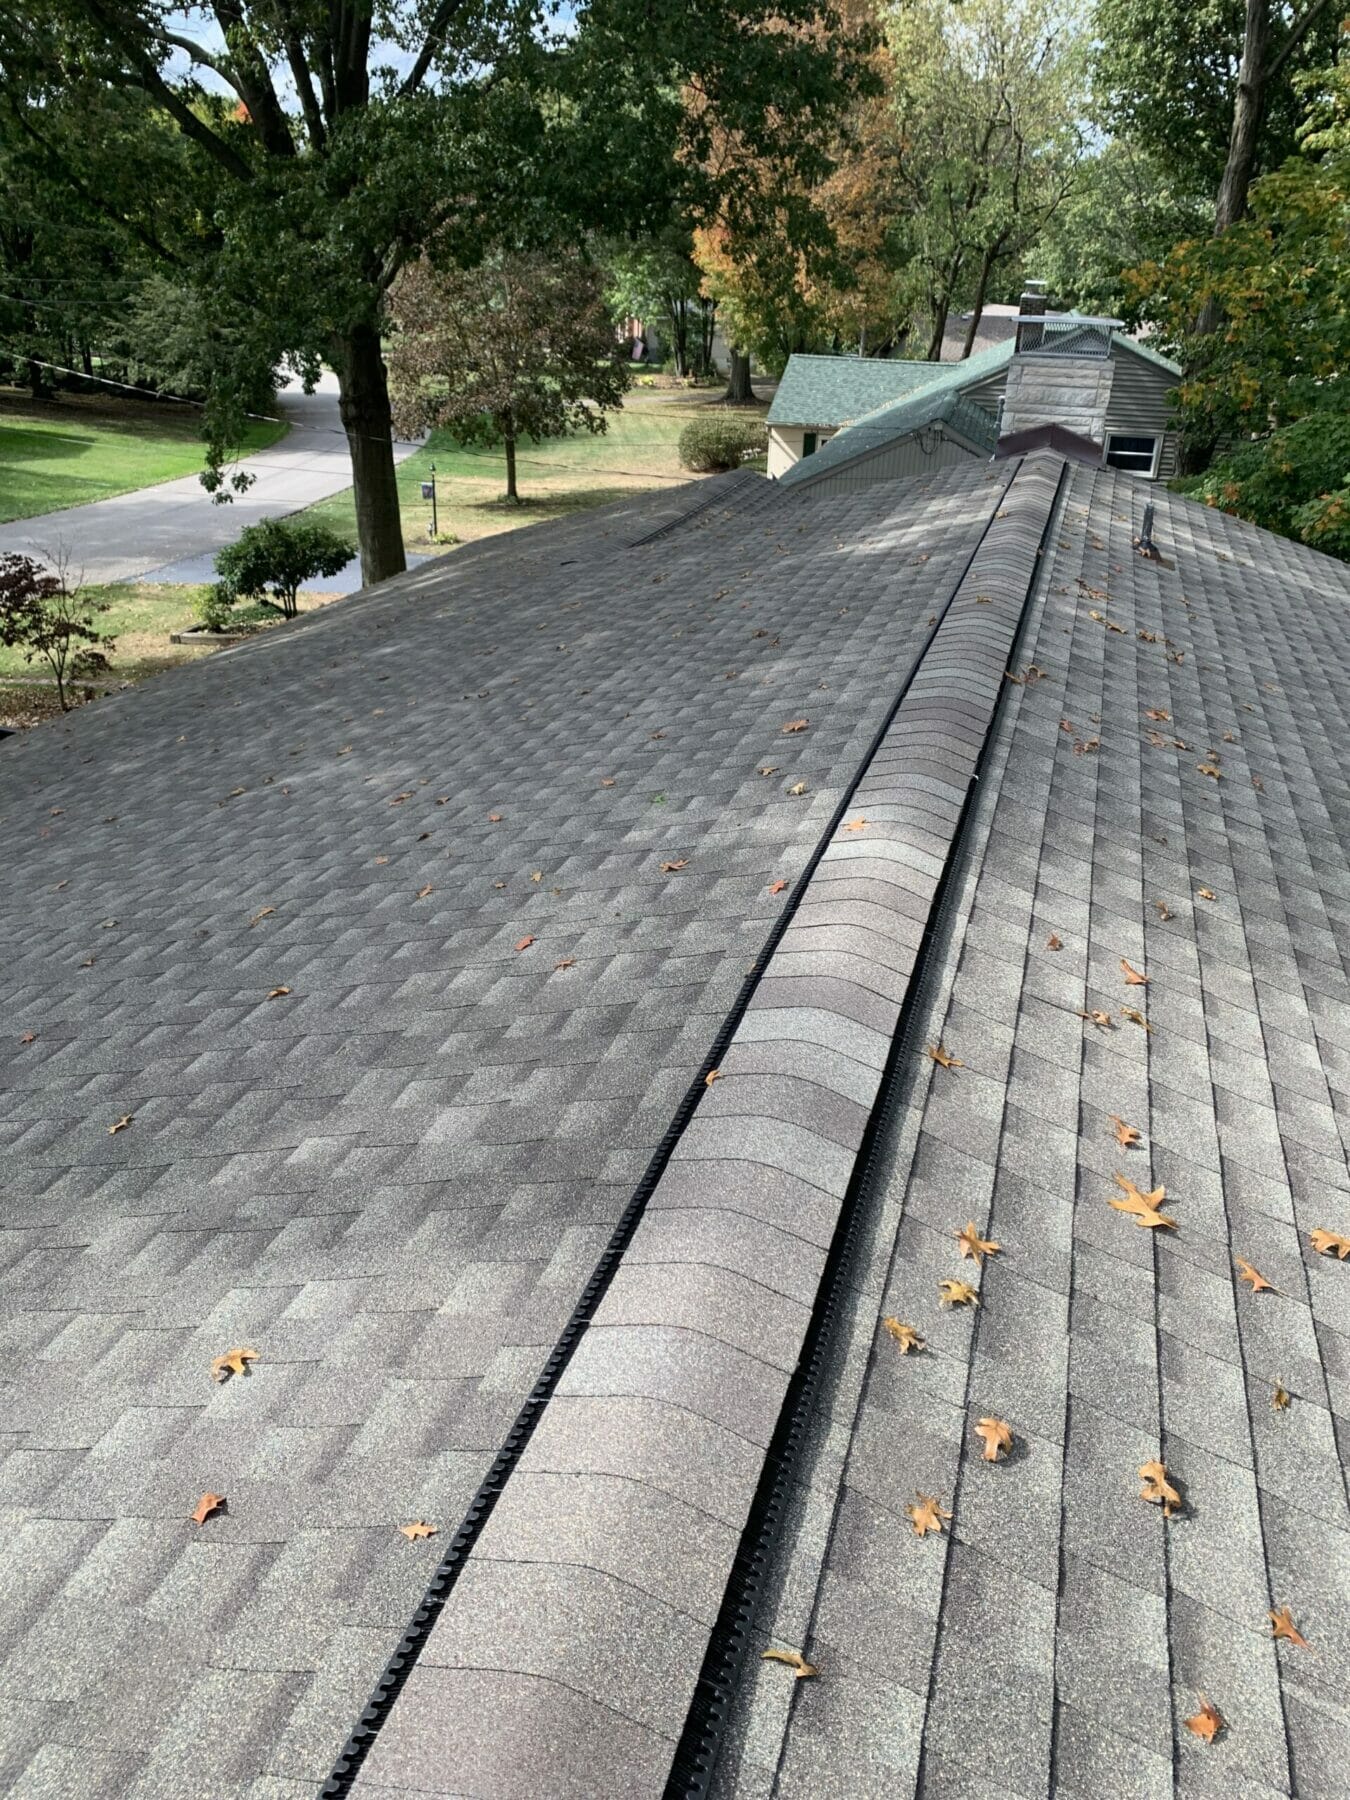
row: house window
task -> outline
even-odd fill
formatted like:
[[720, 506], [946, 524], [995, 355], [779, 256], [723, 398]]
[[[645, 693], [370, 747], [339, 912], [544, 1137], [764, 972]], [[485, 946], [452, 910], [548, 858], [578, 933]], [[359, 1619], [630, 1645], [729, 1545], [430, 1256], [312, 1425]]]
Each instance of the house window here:
[[802, 454], [803, 458], [813, 455], [817, 449], [817, 432], [804, 432]]
[[1104, 460], [1108, 465], [1149, 478], [1156, 475], [1160, 439], [1154, 435], [1132, 435], [1108, 434]]

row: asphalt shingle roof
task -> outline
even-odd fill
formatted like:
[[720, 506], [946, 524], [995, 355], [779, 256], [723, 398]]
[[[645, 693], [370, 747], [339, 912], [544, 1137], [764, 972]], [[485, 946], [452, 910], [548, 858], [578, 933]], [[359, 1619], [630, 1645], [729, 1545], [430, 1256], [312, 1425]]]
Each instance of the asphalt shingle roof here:
[[777, 478], [780, 484], [791, 486], [809, 483], [921, 430], [948, 423], [955, 434], [978, 450], [991, 456], [998, 443], [998, 428], [992, 416], [953, 387], [938, 385], [874, 409], [835, 434], [810, 457], [800, 458]]
[[[846, 1200], [862, 1210], [817, 1418], [756, 1605], [753, 1646], [803, 1650], [817, 1678], [753, 1658], [738, 1685], [713, 1791], [738, 1795], [1341, 1793], [1350, 1659], [1349, 1265], [1313, 1252], [1310, 1229], [1350, 1232], [1350, 786], [1344, 566], [1119, 475], [1038, 455], [828, 499], [752, 481], [642, 504], [499, 541], [0, 748], [11, 1037], [3, 1055], [3, 1654], [5, 1791], [289, 1800], [322, 1784], [463, 1513], [753, 968], [750, 1004], [663, 1168], [644, 1217], [354, 1784], [357, 1795], [661, 1792]], [[1175, 1231], [1146, 1231], [1108, 1205], [1117, 1169], [1166, 1192]], [[1137, 1468], [1160, 1456], [1183, 1491], [1176, 1519], [1140, 1502]], [[983, 1462], [971, 1426], [991, 1414], [1014, 1430], [1008, 1461]], [[904, 1511], [922, 1491], [952, 1512], [946, 1532], [917, 1538]], [[210, 1359], [237, 1343], [260, 1351], [251, 1374], [213, 1385]], [[981, 1266], [959, 1257], [953, 1234], [969, 1220], [1002, 1248]], [[1266, 1611], [1287, 1604], [1315, 1650], [1271, 1642]], [[1208, 1747], [1183, 1726], [1205, 1694], [1229, 1724]], [[881, 1093], [889, 1105], [868, 1186], [855, 1181]], [[929, 1347], [902, 1357], [884, 1319], [912, 1322]], [[972, 1282], [979, 1307], [940, 1307], [942, 1278]], [[205, 1489], [230, 1500], [203, 1528], [185, 1517]], [[1146, 500], [1163, 562], [1135, 550]], [[421, 1517], [443, 1535], [411, 1544], [396, 1527]], [[1275, 1285], [1249, 1293], [1237, 1256]]]

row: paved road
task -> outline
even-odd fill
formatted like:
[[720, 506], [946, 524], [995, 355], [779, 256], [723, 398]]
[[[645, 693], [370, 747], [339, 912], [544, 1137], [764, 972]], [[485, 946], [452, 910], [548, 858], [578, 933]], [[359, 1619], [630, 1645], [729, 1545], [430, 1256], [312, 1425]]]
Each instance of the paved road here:
[[[91, 583], [132, 580], [166, 564], [213, 552], [234, 539], [246, 524], [300, 509], [352, 485], [350, 460], [340, 421], [336, 377], [326, 372], [314, 394], [308, 397], [295, 388], [279, 395], [280, 408], [293, 428], [279, 443], [237, 465], [257, 477], [249, 491], [226, 506], [214, 504], [195, 474], [97, 502], [0, 526], [0, 551], [39, 555], [68, 547], [73, 569]], [[415, 446], [396, 445], [396, 459], [402, 461]]]

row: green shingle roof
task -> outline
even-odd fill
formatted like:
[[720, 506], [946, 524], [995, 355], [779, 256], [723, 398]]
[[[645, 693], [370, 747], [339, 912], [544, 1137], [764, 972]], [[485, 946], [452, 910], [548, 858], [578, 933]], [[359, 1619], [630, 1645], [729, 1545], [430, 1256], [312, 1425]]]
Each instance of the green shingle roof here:
[[807, 428], [838, 427], [929, 383], [938, 364], [845, 356], [793, 354], [790, 358], [767, 415], [769, 425], [803, 426]]
[[992, 455], [999, 435], [994, 417], [959, 392], [953, 383], [936, 383], [876, 409], [840, 431], [810, 457], [801, 459], [779, 477], [780, 484], [794, 485], [820, 479], [837, 470], [881, 450], [917, 431], [943, 423], [982, 454]]

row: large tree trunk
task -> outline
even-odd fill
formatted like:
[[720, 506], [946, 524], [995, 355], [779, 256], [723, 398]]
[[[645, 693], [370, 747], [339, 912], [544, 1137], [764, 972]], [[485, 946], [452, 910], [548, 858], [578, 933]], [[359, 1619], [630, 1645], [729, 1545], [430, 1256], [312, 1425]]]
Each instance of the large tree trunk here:
[[753, 405], [754, 397], [751, 381], [751, 366], [749, 354], [733, 347], [729, 349], [730, 362], [727, 388], [723, 397], [724, 403], [732, 405]]
[[1269, 0], [1247, 0], [1243, 46], [1227, 159], [1216, 202], [1215, 236], [1225, 230], [1243, 216], [1255, 167], [1265, 101], [1270, 28]]
[[340, 410], [350, 449], [363, 584], [369, 586], [406, 569], [393, 450], [391, 414], [386, 374], [377, 327], [360, 325], [334, 339], [334, 360], [340, 388]]
[[506, 436], [504, 440], [507, 478], [506, 500], [515, 502], [519, 500], [516, 469], [516, 441], [514, 436]]
[[983, 257], [970, 319], [962, 346], [961, 360], [968, 359], [972, 354], [987, 297], [988, 286], [998, 251], [992, 247], [987, 249]]

